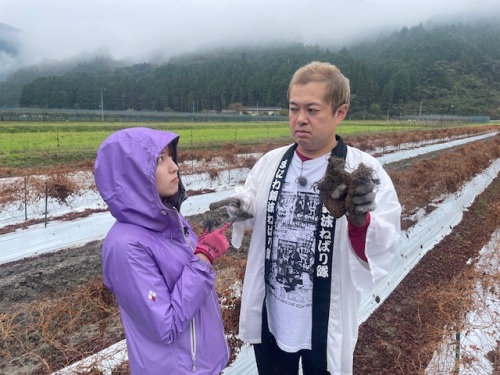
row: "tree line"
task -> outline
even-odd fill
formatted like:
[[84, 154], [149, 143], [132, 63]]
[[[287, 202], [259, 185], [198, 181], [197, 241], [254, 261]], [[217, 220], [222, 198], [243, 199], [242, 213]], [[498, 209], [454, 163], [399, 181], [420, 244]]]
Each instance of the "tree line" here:
[[[396, 115], [440, 114], [469, 116], [476, 115], [500, 116], [500, 22], [485, 23], [406, 27], [372, 41], [334, 51], [318, 45], [289, 44], [277, 47], [219, 49], [179, 55], [162, 64], [144, 63], [120, 67], [112, 58], [98, 58], [82, 63], [63, 73], [40, 76], [22, 85], [18, 101], [20, 107], [82, 109], [100, 109], [102, 104], [106, 110], [163, 111], [187, 112], [220, 111], [238, 106], [269, 106], [287, 108], [286, 94], [290, 78], [295, 70], [309, 61], [317, 60], [330, 62], [338, 66], [351, 83], [352, 100], [350, 114], [351, 118], [377, 118]], [[19, 79], [24, 74], [20, 70], [10, 80]], [[5, 98], [0, 94], [0, 105], [4, 105]]]

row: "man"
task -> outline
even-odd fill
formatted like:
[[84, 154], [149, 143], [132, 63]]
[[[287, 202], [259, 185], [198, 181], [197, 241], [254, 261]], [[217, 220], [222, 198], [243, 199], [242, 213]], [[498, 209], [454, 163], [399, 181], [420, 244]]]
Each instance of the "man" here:
[[[233, 224], [233, 245], [239, 247], [245, 226], [253, 227], [243, 288], [239, 336], [244, 342], [253, 343], [259, 374], [297, 374], [300, 359], [304, 375], [319, 374], [351, 374], [354, 351], [358, 333], [358, 312], [361, 292], [367, 292], [380, 280], [389, 273], [399, 245], [401, 208], [391, 180], [378, 161], [366, 153], [346, 145], [335, 132], [348, 113], [350, 94], [349, 82], [336, 67], [328, 63], [312, 62], [298, 70], [293, 76], [288, 89], [290, 130], [295, 143], [269, 152], [260, 159], [252, 169], [244, 185], [228, 201], [228, 211], [231, 216], [254, 215], [252, 219]], [[325, 181], [337, 186], [322, 196], [319, 190], [322, 181], [335, 178], [325, 174], [329, 160], [340, 160], [345, 181]], [[351, 176], [363, 167], [372, 172], [373, 176], [361, 182]], [[334, 217], [334, 204], [338, 202], [343, 209]]]

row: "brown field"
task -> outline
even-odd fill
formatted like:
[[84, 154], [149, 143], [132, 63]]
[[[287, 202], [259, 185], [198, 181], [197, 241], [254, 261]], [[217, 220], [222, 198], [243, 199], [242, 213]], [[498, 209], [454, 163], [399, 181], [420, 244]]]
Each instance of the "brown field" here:
[[[114, 298], [101, 283], [100, 240], [81, 247], [0, 265], [0, 374], [48, 374], [99, 351], [124, 338]], [[470, 292], [478, 276], [467, 263], [467, 259], [474, 259], [495, 230], [500, 227], [500, 181], [497, 175], [491, 184], [465, 213], [461, 223], [431, 251], [425, 256], [389, 297], [361, 327], [355, 355], [355, 374], [422, 374], [434, 351], [451, 325], [456, 328], [463, 324], [464, 315], [471, 307]], [[384, 166], [393, 180], [403, 207], [402, 225], [405, 230], [416, 222], [410, 216], [421, 207], [429, 212], [438, 197], [453, 192], [500, 157], [500, 135], [490, 139]], [[241, 343], [232, 336], [237, 331], [239, 299], [233, 295], [230, 286], [243, 277], [249, 235], [239, 250], [232, 249], [214, 265], [218, 274], [217, 289], [224, 304], [224, 323], [235, 355]], [[393, 145], [449, 137], [456, 137], [465, 132], [470, 135], [498, 129], [498, 127], [475, 127], [416, 132], [346, 139], [347, 143], [368, 151]], [[182, 160], [208, 160], [220, 156], [238, 166], [251, 166], [255, 160], [250, 158], [235, 158], [238, 153], [263, 152], [278, 145], [270, 144], [251, 150], [229, 145], [219, 151], [187, 152], [181, 155]], [[50, 195], [62, 200], [80, 188], [64, 178], [66, 172], [93, 167], [89, 160], [79, 165], [43, 171], [52, 181]], [[2, 191], [0, 205], [18, 198], [19, 188], [11, 187]], [[35, 171], [17, 170], [0, 169], [1, 176], [31, 176]], [[188, 217], [194, 229], [200, 233], [205, 219], [204, 214]], [[490, 355], [496, 371], [500, 371], [499, 347]], [[129, 374], [126, 363], [113, 374]], [[498, 284], [499, 279], [484, 279], [484, 283]], [[215, 224], [224, 220], [224, 214], [221, 210]], [[99, 374], [98, 370], [92, 370], [90, 374]], [[11, 226], [3, 232], [16, 229]], [[193, 170], [182, 173], [197, 173]]]

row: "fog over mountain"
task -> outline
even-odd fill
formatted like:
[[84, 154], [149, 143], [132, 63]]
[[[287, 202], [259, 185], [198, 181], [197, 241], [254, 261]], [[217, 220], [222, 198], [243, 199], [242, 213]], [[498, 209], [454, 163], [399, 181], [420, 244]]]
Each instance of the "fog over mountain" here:
[[485, 16], [500, 15], [500, 2], [496, 0], [358, 0], [312, 0], [308, 1], [288, 0], [212, 0], [154, 0], [138, 1], [82, 0], [77, 2], [64, 0], [0, 0], [0, 80], [23, 66], [72, 58], [85, 54], [85, 56], [104, 55], [133, 62], [160, 62], [180, 53], [212, 48], [231, 47], [241, 45], [263, 45], [279, 42], [300, 42], [306, 44], [316, 44], [334, 49], [371, 38], [376, 38], [380, 33], [397, 30], [404, 26], [411, 27], [422, 23], [426, 25], [455, 22], [468, 22]]

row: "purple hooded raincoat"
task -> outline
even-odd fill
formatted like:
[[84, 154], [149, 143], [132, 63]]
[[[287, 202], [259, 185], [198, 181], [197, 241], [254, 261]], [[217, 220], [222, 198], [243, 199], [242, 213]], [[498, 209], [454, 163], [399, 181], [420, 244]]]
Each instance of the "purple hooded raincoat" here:
[[130, 369], [133, 374], [146, 375], [219, 374], [228, 363], [229, 351], [225, 337], [218, 300], [214, 285], [214, 270], [192, 253], [198, 240], [184, 217], [179, 213], [181, 204], [185, 197], [185, 190], [179, 178], [179, 192], [167, 201], [162, 202], [157, 192], [155, 177], [157, 158], [164, 147], [171, 143], [173, 147], [173, 160], [177, 163], [177, 150], [178, 134], [146, 128], [132, 128], [113, 133], [99, 148], [95, 164], [95, 180], [97, 188], [112, 214], [117, 220], [108, 233], [104, 242], [102, 252], [104, 283], [116, 295], [126, 336]]

